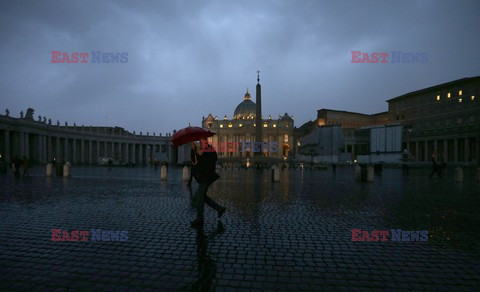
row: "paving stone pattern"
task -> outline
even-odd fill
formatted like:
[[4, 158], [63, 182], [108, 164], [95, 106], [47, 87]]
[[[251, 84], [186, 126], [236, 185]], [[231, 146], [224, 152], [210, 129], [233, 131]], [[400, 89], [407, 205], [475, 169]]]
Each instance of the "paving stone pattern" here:
[[[43, 168], [33, 168], [31, 177], [14, 179], [12, 174], [0, 176], [0, 290], [134, 290], [151, 291], [192, 290], [196, 291], [275, 290], [374, 289], [478, 289], [480, 285], [479, 211], [480, 185], [474, 179], [473, 171], [465, 173], [465, 183], [454, 183], [452, 170], [447, 170], [443, 178], [428, 178], [429, 170], [412, 169], [408, 177], [402, 176], [401, 170], [387, 169], [371, 183], [355, 182], [353, 167], [338, 167], [336, 176], [331, 170], [317, 171], [283, 170], [280, 182], [272, 183], [270, 171], [240, 170], [220, 170], [221, 178], [209, 190], [210, 196], [228, 209], [219, 222], [214, 211], [206, 207], [204, 229], [190, 228], [190, 221], [196, 217], [190, 202], [190, 191], [182, 181], [180, 169], [170, 169], [168, 181], [160, 182], [160, 172], [149, 168], [86, 168], [73, 168], [71, 178], [45, 177]], [[405, 230], [429, 230], [429, 239], [425, 242], [352, 242], [351, 228], [371, 231], [398, 228]], [[128, 241], [87, 241], [61, 242], [51, 241], [52, 229], [72, 230], [128, 230]]]

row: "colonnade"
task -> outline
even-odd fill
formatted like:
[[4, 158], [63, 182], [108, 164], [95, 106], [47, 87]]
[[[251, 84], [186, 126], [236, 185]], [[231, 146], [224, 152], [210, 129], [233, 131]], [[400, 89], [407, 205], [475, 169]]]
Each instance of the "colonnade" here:
[[16, 157], [20, 158], [25, 157], [36, 163], [45, 163], [53, 160], [62, 161], [70, 161], [71, 163], [92, 164], [98, 163], [101, 158], [110, 158], [115, 160], [139, 164], [150, 163], [156, 159], [174, 162], [176, 153], [172, 144], [170, 135], [164, 136], [136, 135], [119, 128], [103, 127], [99, 128], [83, 127], [70, 127], [54, 126], [39, 122], [0, 116], [0, 158], [10, 161]]

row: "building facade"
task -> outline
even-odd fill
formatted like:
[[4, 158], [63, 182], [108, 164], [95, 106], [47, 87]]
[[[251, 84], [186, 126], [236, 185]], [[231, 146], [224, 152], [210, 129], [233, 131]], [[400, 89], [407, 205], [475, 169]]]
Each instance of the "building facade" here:
[[480, 161], [480, 76], [471, 78], [464, 78], [416, 91], [388, 100], [388, 113], [390, 122], [401, 123], [404, 127], [403, 146], [411, 155], [413, 161], [422, 162], [430, 162], [434, 156], [438, 160], [447, 162], [474, 163]]
[[58, 121], [56, 125], [52, 125], [46, 118], [33, 120], [33, 109], [28, 109], [25, 118], [22, 112], [20, 117], [10, 117], [7, 109], [6, 115], [0, 116], [0, 154], [3, 159], [10, 161], [16, 157], [20, 158], [24, 156], [35, 163], [46, 163], [53, 160], [60, 161], [68, 161], [74, 164], [97, 164], [100, 158], [104, 157], [137, 164], [146, 164], [158, 159], [176, 163], [176, 150], [171, 141], [170, 133], [165, 136], [146, 135], [131, 133], [119, 127], [93, 127], [60, 125]]
[[[211, 114], [202, 118], [202, 127], [217, 134], [209, 140], [215, 145], [241, 145], [256, 142], [256, 126], [262, 127], [260, 134], [264, 146], [260, 154], [264, 157], [287, 159], [294, 148], [294, 121], [292, 117], [286, 113], [282, 116], [279, 115], [277, 119], [273, 119], [270, 115], [266, 119], [262, 116], [260, 125], [257, 125], [257, 107], [256, 103], [251, 100], [250, 94], [247, 90], [241, 103], [235, 109], [231, 120], [226, 115], [221, 119]], [[244, 148], [245, 152], [230, 146], [227, 150], [219, 147], [218, 156], [221, 158], [247, 158], [255, 156], [253, 148]], [[270, 147], [276, 142], [277, 150]]]
[[385, 125], [388, 121], [388, 112], [383, 112], [371, 115], [353, 112], [335, 110], [327, 109], [321, 109], [317, 111], [317, 126], [323, 126], [338, 125], [344, 128], [359, 128], [365, 126], [380, 125]]
[[[388, 161], [392, 162], [406, 152], [413, 162], [431, 162], [433, 157], [443, 162], [460, 163], [478, 163], [480, 159], [480, 76], [469, 78], [465, 78], [408, 93], [388, 100], [388, 112], [370, 115], [358, 113], [325, 109], [321, 109], [317, 111], [316, 127], [322, 128], [337, 125], [342, 127], [343, 139], [339, 149], [338, 161], [356, 161], [359, 156], [360, 160], [377, 161]], [[308, 122], [300, 128], [308, 129], [308, 132], [303, 131], [299, 139], [303, 147], [313, 143], [309, 133], [319, 130], [312, 129], [312, 122]], [[323, 139], [315, 142], [318, 147], [317, 152], [321, 150], [318, 145], [327, 141]]]

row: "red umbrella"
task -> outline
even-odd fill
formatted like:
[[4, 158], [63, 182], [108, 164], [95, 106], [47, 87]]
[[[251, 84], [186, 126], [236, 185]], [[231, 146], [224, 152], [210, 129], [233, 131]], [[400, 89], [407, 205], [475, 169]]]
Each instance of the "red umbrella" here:
[[201, 139], [202, 138], [207, 138], [212, 136], [216, 134], [214, 133], [199, 127], [193, 127], [189, 126], [178, 131], [173, 135], [172, 140], [172, 141], [176, 147], [177, 146], [190, 142], [196, 141]]

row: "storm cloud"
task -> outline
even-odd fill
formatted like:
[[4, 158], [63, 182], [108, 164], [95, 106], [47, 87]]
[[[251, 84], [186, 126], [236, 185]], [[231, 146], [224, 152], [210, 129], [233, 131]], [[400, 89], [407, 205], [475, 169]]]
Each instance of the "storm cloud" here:
[[[386, 100], [409, 92], [460, 78], [480, 75], [479, 51], [480, 47], [480, 1], [299, 1], [1, 1], [0, 6], [0, 112], [8, 108], [14, 117], [30, 106], [35, 109], [35, 115], [76, 124], [119, 126], [131, 131], [168, 132], [189, 125], [199, 125], [203, 116], [210, 114], [231, 117], [235, 108], [242, 100], [247, 86], [255, 98], [256, 71], [260, 70], [264, 115], [294, 114], [296, 127], [316, 117], [316, 110], [322, 108], [374, 113], [387, 110]], [[53, 50], [70, 53], [94, 51], [128, 53], [128, 63], [51, 64]], [[351, 51], [428, 53], [428, 61], [424, 63], [352, 64]]]

